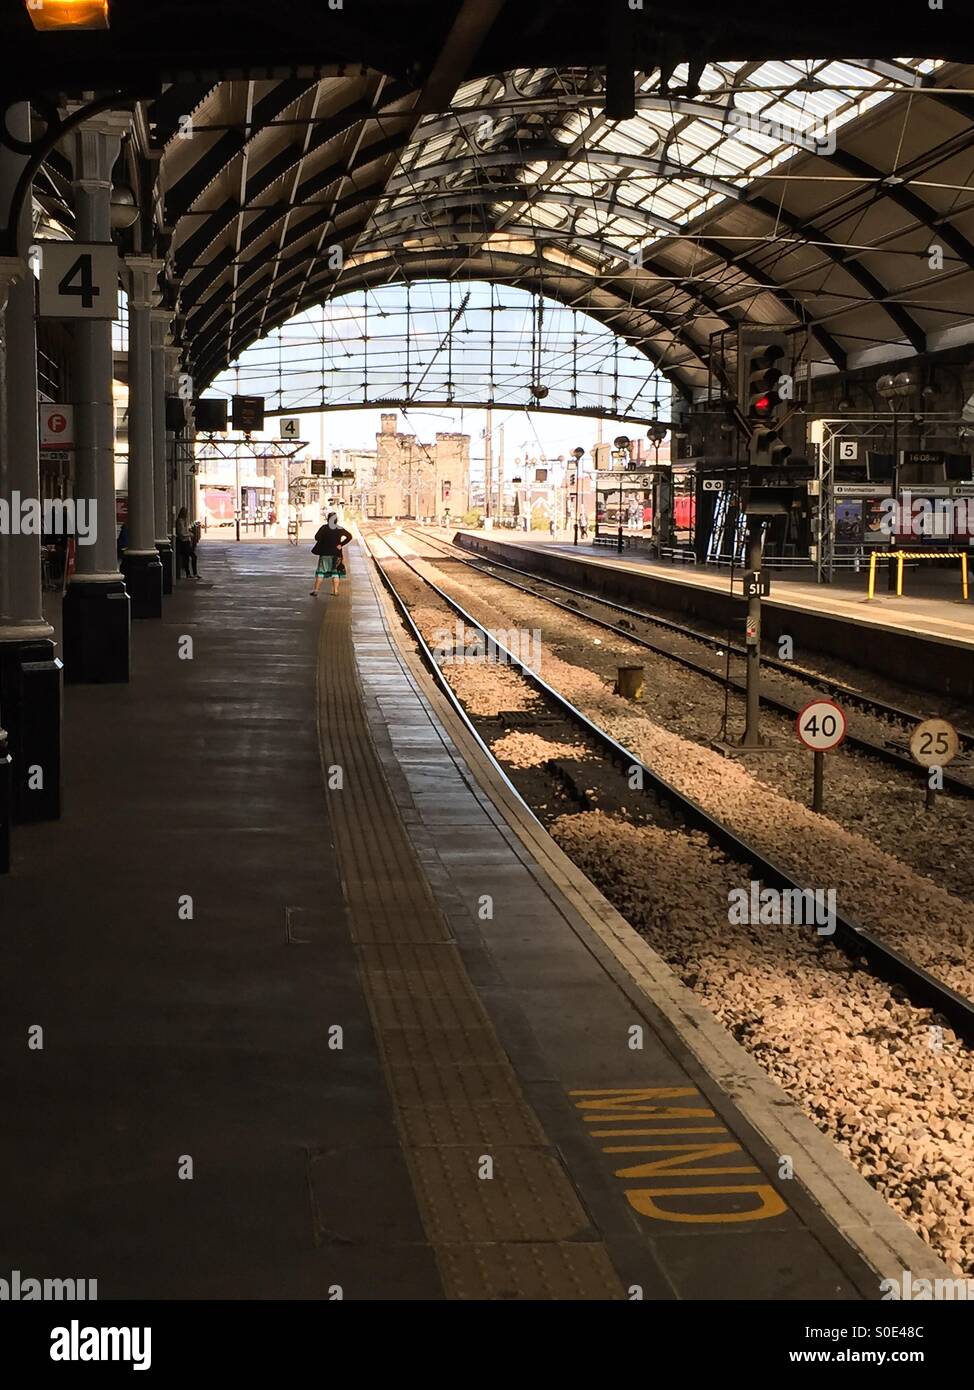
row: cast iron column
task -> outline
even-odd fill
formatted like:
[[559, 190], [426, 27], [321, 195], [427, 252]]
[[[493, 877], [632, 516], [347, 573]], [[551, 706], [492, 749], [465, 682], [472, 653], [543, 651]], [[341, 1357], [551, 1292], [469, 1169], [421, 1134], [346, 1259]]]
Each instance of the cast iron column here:
[[[6, 500], [6, 469], [9, 452], [6, 446], [6, 307], [10, 287], [16, 279], [27, 274], [27, 264], [18, 258], [4, 257], [0, 260], [0, 487]], [[2, 723], [5, 698], [0, 690], [0, 875], [9, 872], [11, 856], [12, 791], [12, 773], [8, 734]], [[6, 566], [0, 570], [0, 585], [3, 585]]]
[[[39, 462], [37, 363], [34, 277], [24, 258], [32, 238], [32, 202], [29, 192], [22, 205], [17, 230], [17, 256], [0, 261], [0, 357], [3, 361], [3, 378], [0, 382], [0, 497], [7, 524], [0, 527], [0, 700], [6, 737], [0, 734], [0, 783], [10, 777], [9, 792], [0, 785], [0, 841], [9, 808], [15, 821], [57, 819], [61, 808], [61, 663], [55, 657], [54, 633], [43, 612], [41, 570], [43, 516]], [[0, 215], [6, 220], [14, 188], [27, 159], [0, 146]], [[30, 115], [27, 103], [8, 108], [5, 120], [10, 133], [24, 142], [30, 138]], [[50, 529], [65, 529], [65, 509], [49, 516]]]
[[160, 618], [162, 614], [163, 570], [155, 542], [155, 492], [153, 470], [154, 431], [152, 414], [153, 398], [150, 310], [157, 293], [156, 284], [163, 262], [147, 257], [128, 257], [126, 263], [129, 280], [129, 328], [128, 367], [129, 387], [128, 544], [122, 559], [122, 569], [131, 601], [131, 610], [133, 618]]
[[184, 434], [185, 504], [188, 510], [188, 517], [190, 525], [198, 519], [198, 492], [196, 475], [193, 471], [196, 465], [195, 445], [196, 439], [195, 421], [191, 407], [187, 411], [187, 424]]
[[[115, 517], [115, 475], [112, 325], [110, 321], [79, 319], [74, 326], [75, 352], [76, 498], [87, 501], [97, 515], [97, 540], [91, 545], [77, 546], [76, 572], [68, 584], [63, 607], [63, 643], [66, 680], [74, 682], [127, 682], [130, 674], [130, 604], [117, 561]], [[109, 112], [86, 121], [73, 135], [70, 149], [73, 163], [77, 240], [87, 243], [111, 244], [111, 175], [123, 134], [132, 119], [127, 114]]]
[[[173, 534], [177, 512], [186, 504], [184, 482], [184, 446], [185, 424], [182, 430], [172, 431], [167, 428], [167, 441], [169, 445], [169, 492], [168, 533]], [[167, 345], [164, 350], [165, 370], [165, 390], [167, 398], [178, 398], [179, 380], [182, 369], [180, 348]], [[175, 558], [176, 579], [178, 576], [178, 554]]]
[[172, 594], [174, 559], [170, 527], [169, 496], [169, 474], [166, 419], [166, 339], [172, 319], [172, 311], [167, 309], [154, 309], [150, 312], [151, 340], [153, 458], [155, 543], [162, 565], [164, 594]]

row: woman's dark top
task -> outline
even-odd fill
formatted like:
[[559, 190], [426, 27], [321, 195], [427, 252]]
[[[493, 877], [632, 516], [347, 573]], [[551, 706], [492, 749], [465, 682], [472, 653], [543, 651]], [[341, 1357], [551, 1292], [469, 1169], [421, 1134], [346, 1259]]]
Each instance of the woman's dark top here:
[[335, 556], [342, 546], [353, 539], [352, 534], [340, 526], [332, 527], [326, 524], [321, 527], [316, 534], [313, 554]]

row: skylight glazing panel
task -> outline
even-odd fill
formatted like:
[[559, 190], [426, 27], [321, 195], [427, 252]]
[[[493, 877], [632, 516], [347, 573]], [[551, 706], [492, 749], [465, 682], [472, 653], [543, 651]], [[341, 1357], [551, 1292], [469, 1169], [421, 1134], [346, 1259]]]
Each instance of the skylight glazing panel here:
[[801, 94], [805, 97], [804, 108], [814, 113], [819, 120], [828, 119], [838, 108], [840, 103], [830, 100], [830, 93], [813, 92]]
[[719, 127], [716, 123], [722, 119], [716, 114], [713, 123], [698, 118], [688, 121], [671, 140], [670, 145], [671, 150], [677, 146], [699, 153], [708, 153], [716, 148], [722, 138]]
[[442, 157], [455, 143], [452, 137], [448, 135], [441, 135], [425, 141], [420, 145], [411, 147], [418, 152], [411, 165], [412, 168], [419, 168], [439, 161]]
[[728, 85], [745, 65], [740, 61], [707, 64], [701, 77], [700, 82], [701, 90], [708, 91]]
[[534, 184], [550, 171], [552, 166], [546, 161], [533, 161], [525, 166], [510, 165], [506, 166], [494, 166], [494, 173], [498, 176], [502, 173], [511, 178], [527, 184]]
[[626, 245], [632, 239], [638, 237], [644, 237], [651, 231], [656, 229], [642, 217], [614, 216], [608, 219], [603, 216], [600, 222], [604, 235], [616, 245]]
[[[734, 87], [724, 99], [730, 108], [770, 124], [767, 132], [740, 127], [724, 119], [724, 111], [717, 105], [711, 118], [689, 117], [664, 109], [641, 112], [630, 120], [594, 134], [591, 149], [608, 149], [621, 156], [664, 157], [681, 166], [741, 187], [793, 156], [802, 147], [786, 137], [789, 130], [824, 137], [886, 98], [897, 80], [848, 62], [821, 60], [796, 62], [771, 60], [748, 73], [745, 86], [734, 86], [746, 63], [708, 64], [700, 79], [701, 92]], [[591, 102], [565, 113], [556, 112], [559, 94], [572, 90], [571, 82], [554, 82], [550, 68], [514, 73], [513, 84], [525, 97], [548, 91], [557, 126], [548, 134], [540, 115], [499, 116], [482, 147], [517, 147], [517, 135], [528, 142], [544, 133], [564, 147], [586, 131], [601, 109], [601, 94], [592, 94]], [[627, 209], [648, 212], [679, 225], [724, 202], [724, 196], [687, 176], [662, 181], [650, 172], [635, 170], [620, 191]], [[582, 198], [603, 192], [619, 172], [619, 165], [590, 161], [583, 152], [566, 167], [535, 160], [524, 166], [497, 166], [489, 176], [499, 180], [518, 178], [530, 186], [545, 178], [551, 187]], [[425, 167], [471, 155], [469, 138], [460, 132], [438, 137], [424, 145], [420, 135], [403, 163], [418, 183]], [[605, 214], [587, 208], [580, 216], [578, 231], [597, 240], [608, 232], [624, 241], [652, 237], [652, 231], [625, 214], [606, 221]], [[564, 225], [565, 211], [549, 203], [517, 208], [515, 220], [551, 230]], [[481, 79], [463, 84], [457, 104], [486, 105], [497, 80]], [[911, 71], [934, 71], [940, 63], [902, 60]], [[642, 92], [655, 91], [659, 79], [655, 76], [639, 88]], [[486, 178], [473, 164], [472, 183]], [[410, 200], [413, 192], [404, 188], [397, 196]], [[465, 186], [463, 180], [451, 180], [451, 186]], [[659, 145], [668, 136], [665, 156]], [[510, 210], [510, 201], [495, 206]], [[878, 83], [886, 90], [873, 92]]]
[[655, 134], [643, 113], [638, 112], [636, 116], [620, 123], [612, 128], [610, 133], [614, 144], [618, 141], [619, 147], [628, 149], [633, 153], [644, 147], [647, 134]]
[[532, 69], [516, 69], [511, 72], [510, 77], [511, 84], [515, 90], [527, 96], [536, 95], [545, 90], [552, 70], [548, 68], [534, 68]]
[[561, 225], [564, 220], [567, 209], [551, 203], [532, 203], [523, 216], [517, 221], [549, 229], [553, 229]]
[[756, 90], [740, 89], [733, 95], [732, 105], [734, 109], [751, 114], [758, 114], [767, 105], [769, 98], [768, 93]]
[[672, 208], [674, 212], [665, 214], [676, 217], [679, 210], [686, 210], [698, 203], [706, 193], [701, 187], [682, 180], [674, 180], [660, 186], [657, 195], [657, 199], [661, 206]]
[[864, 67], [836, 60], [826, 64], [819, 72], [818, 79], [823, 85], [841, 88], [857, 87], [870, 88], [883, 80], [878, 73]]
[[799, 64], [790, 60], [770, 60], [761, 64], [748, 78], [748, 85], [756, 88], [782, 86], [792, 86], [806, 78], [808, 71], [813, 70], [813, 66], [804, 62]]
[[[745, 143], [743, 139], [745, 132], [735, 132], [735, 136], [724, 139], [715, 145], [711, 153], [722, 162], [724, 176], [733, 178], [742, 174], [752, 166], [756, 156], [756, 149], [749, 143]], [[681, 162], [691, 165], [694, 163], [692, 147], [685, 146], [682, 141], [675, 147], [679, 150]], [[765, 144], [772, 148], [775, 142], [768, 142], [766, 137], [758, 137], [765, 139]], [[753, 133], [747, 132], [748, 137]]]
[[[824, 116], [831, 116], [836, 108], [832, 106], [821, 114], [790, 102], [784, 98], [769, 103], [760, 114], [762, 119], [784, 127], [802, 132], [808, 131], [820, 124]], [[779, 137], [772, 140], [774, 147], [785, 143]]]
[[[561, 129], [556, 132], [556, 140], [570, 145], [578, 135], [587, 127], [591, 120], [591, 116], [589, 112], [583, 109], [570, 111], [560, 118]], [[593, 106], [596, 102], [598, 98], [593, 98]]]
[[650, 206], [653, 198], [653, 192], [648, 190], [644, 191], [630, 186], [619, 189], [615, 201], [616, 208], [634, 210], [638, 208], [646, 208]]
[[604, 143], [610, 144], [612, 148], [631, 154], [642, 155], [653, 152], [658, 146], [660, 142], [660, 133], [648, 123], [638, 124], [628, 123], [636, 128], [625, 135], [613, 134], [612, 138]]
[[453, 99], [452, 105], [461, 107], [480, 104], [495, 84], [496, 79], [492, 77], [469, 80], [462, 83]]

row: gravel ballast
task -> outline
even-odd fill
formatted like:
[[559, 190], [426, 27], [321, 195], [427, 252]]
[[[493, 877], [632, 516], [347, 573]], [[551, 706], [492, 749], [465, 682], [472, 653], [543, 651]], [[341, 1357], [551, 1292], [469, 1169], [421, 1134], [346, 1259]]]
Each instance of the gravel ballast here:
[[[948, 1028], [855, 964], [811, 928], [736, 923], [728, 914], [728, 893], [746, 886], [746, 869], [728, 860], [703, 834], [594, 811], [572, 811], [555, 797], [540, 808], [556, 841], [739, 1041], [958, 1275], [974, 1274], [974, 1081], [970, 1052]], [[748, 768], [670, 730], [612, 693], [601, 674], [564, 660], [546, 639], [541, 672], [544, 679], [662, 775], [809, 887], [836, 888], [838, 906], [960, 991], [973, 995], [974, 908], [877, 845], [766, 785], [760, 786]], [[511, 669], [489, 664], [447, 665], [445, 673], [505, 770], [536, 810], [545, 793], [544, 769], [560, 759], [592, 757], [580, 742], [530, 729], [530, 720], [545, 709], [540, 697]], [[397, 565], [393, 578], [426, 638], [444, 625], [444, 610], [419, 578]], [[476, 617], [497, 628], [530, 616], [504, 607], [492, 590], [488, 613], [482, 596], [453, 576], [429, 573]], [[503, 729], [505, 714], [519, 727]]]

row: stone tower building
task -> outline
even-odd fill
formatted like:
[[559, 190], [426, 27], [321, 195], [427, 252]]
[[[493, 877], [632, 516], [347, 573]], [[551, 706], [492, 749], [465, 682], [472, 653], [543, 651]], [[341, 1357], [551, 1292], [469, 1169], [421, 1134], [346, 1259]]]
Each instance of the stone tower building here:
[[422, 444], [415, 435], [398, 433], [396, 413], [383, 413], [378, 434], [375, 489], [375, 516], [440, 518], [447, 514], [454, 519], [469, 510], [470, 435], [452, 432], [437, 433], [433, 445]]

